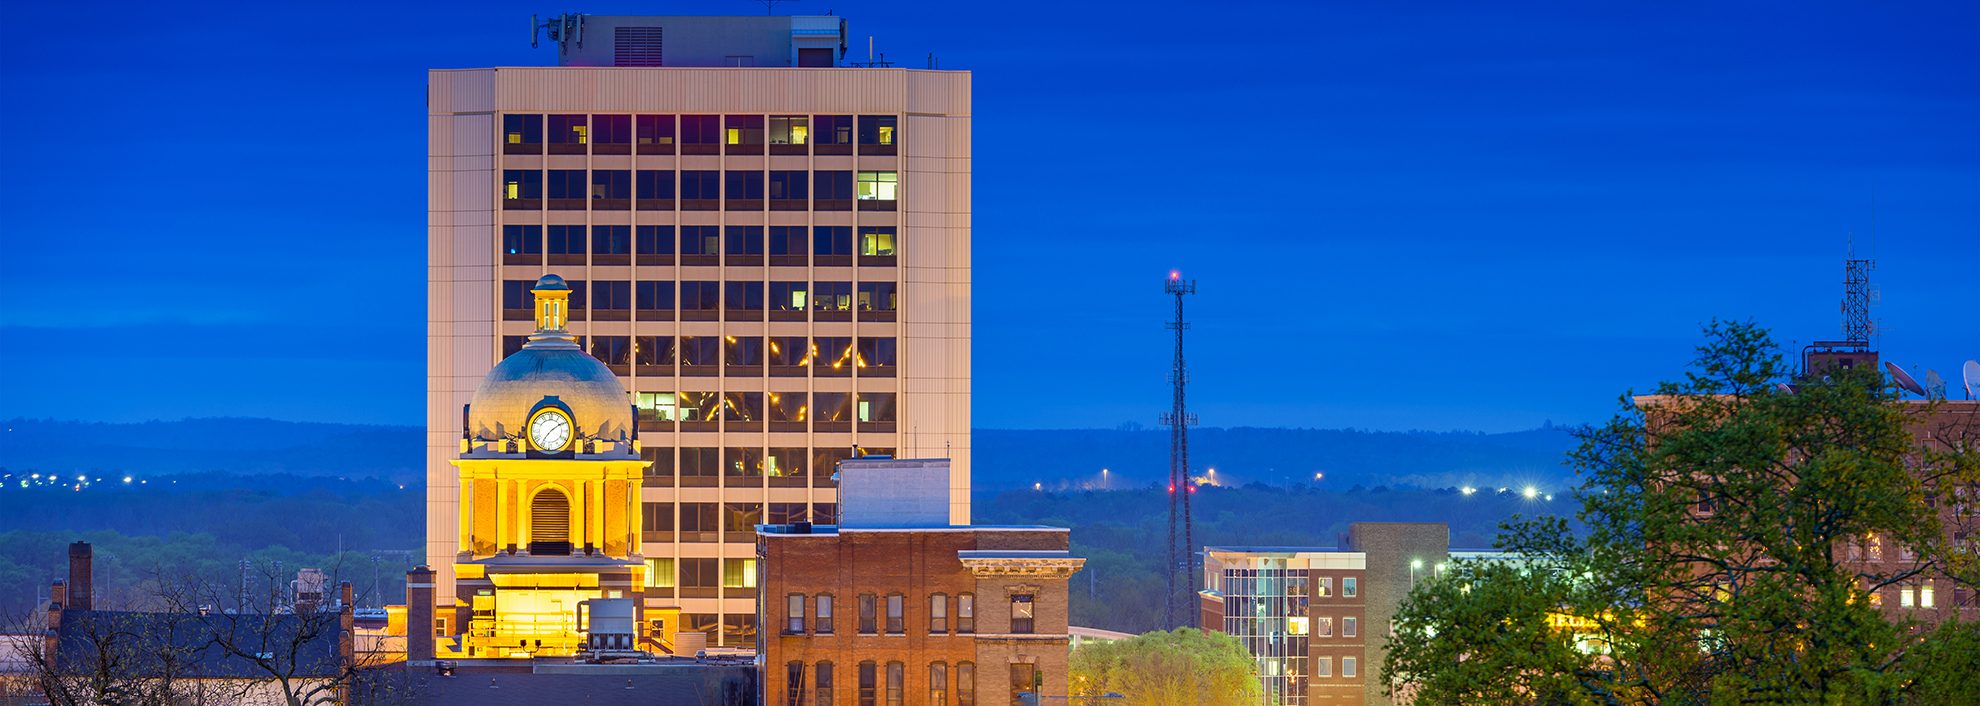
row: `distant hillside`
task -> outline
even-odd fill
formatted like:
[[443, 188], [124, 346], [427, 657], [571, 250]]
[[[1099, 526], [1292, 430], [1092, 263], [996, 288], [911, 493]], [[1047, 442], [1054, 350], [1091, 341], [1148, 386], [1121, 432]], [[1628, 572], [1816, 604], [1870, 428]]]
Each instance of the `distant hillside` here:
[[248, 418], [205, 418], [118, 424], [37, 419], [9, 419], [0, 430], [0, 466], [15, 469], [116, 473], [132, 472], [152, 475], [202, 473], [264, 474], [277, 473], [302, 476], [377, 477], [402, 482], [424, 479], [422, 430], [414, 427], [307, 423]]
[[[1559, 426], [1497, 435], [1469, 432], [1378, 432], [1350, 430], [1239, 428], [1193, 429], [1189, 437], [1191, 465], [1198, 476], [1216, 468], [1218, 480], [1228, 485], [1256, 482], [1278, 485], [1310, 483], [1317, 471], [1325, 474], [1324, 485], [1344, 489], [1355, 485], [1490, 486], [1556, 482], [1571, 475], [1561, 465], [1564, 454], [1575, 444], [1570, 430]], [[1042, 485], [1069, 488], [1096, 487], [1102, 467], [1109, 470], [1108, 488], [1154, 483], [1167, 478], [1169, 433], [1161, 430], [978, 430], [972, 436], [976, 465], [975, 487], [987, 489]]]
[[[422, 481], [423, 443], [420, 428], [286, 422], [262, 419], [208, 418], [123, 424], [24, 419], [9, 420], [0, 434], [0, 466], [12, 470], [161, 474], [214, 473], [383, 478], [397, 482]], [[1215, 468], [1220, 481], [1228, 485], [1256, 482], [1280, 485], [1311, 483], [1315, 472], [1324, 472], [1326, 487], [1417, 485], [1425, 486], [1551, 484], [1568, 475], [1559, 463], [1574, 441], [1566, 428], [1551, 427], [1515, 433], [1433, 432], [1377, 432], [1354, 430], [1215, 428], [1195, 429], [1190, 436], [1192, 466], [1200, 470]], [[1109, 469], [1108, 488], [1144, 486], [1166, 478], [1168, 433], [1161, 430], [979, 430], [974, 433], [974, 487], [989, 491], [1031, 487], [1035, 483], [1057, 488], [1099, 487], [1101, 468]]]

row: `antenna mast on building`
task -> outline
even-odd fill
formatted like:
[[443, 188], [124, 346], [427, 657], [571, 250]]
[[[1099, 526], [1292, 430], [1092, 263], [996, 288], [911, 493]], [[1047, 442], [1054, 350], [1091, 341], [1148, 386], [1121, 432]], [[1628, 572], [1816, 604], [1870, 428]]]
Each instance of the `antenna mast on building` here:
[[[1189, 327], [1184, 318], [1184, 296], [1196, 293], [1195, 281], [1181, 281], [1179, 271], [1171, 271], [1164, 292], [1175, 297], [1175, 319], [1167, 326], [1175, 332], [1175, 349], [1171, 379], [1173, 390], [1172, 410], [1162, 416], [1162, 423], [1171, 429], [1169, 501], [1169, 536], [1168, 595], [1165, 601], [1165, 623], [1172, 627], [1195, 625], [1195, 613], [1190, 598], [1195, 592], [1193, 525], [1190, 512], [1191, 498], [1195, 490], [1189, 474], [1187, 427], [1197, 424], [1196, 416], [1187, 411], [1185, 393], [1187, 379], [1184, 349], [1184, 333]], [[1182, 590], [1178, 591], [1177, 574], [1182, 578]], [[1180, 514], [1180, 537], [1177, 529]]]
[[1870, 318], [1869, 307], [1873, 298], [1868, 273], [1875, 268], [1874, 260], [1855, 258], [1852, 251], [1850, 259], [1846, 259], [1845, 295], [1841, 304], [1844, 339], [1848, 342], [1868, 345], [1874, 328]]

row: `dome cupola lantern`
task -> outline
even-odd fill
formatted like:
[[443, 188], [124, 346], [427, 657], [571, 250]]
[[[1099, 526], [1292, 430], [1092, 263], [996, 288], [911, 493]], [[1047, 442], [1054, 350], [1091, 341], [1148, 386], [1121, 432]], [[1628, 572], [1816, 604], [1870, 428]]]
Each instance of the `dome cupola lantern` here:
[[546, 273], [532, 287], [535, 330], [520, 349], [498, 363], [484, 378], [465, 410], [462, 446], [463, 458], [476, 455], [542, 455], [638, 458], [631, 398], [615, 374], [580, 346], [577, 337], [569, 331], [571, 287], [559, 276]]

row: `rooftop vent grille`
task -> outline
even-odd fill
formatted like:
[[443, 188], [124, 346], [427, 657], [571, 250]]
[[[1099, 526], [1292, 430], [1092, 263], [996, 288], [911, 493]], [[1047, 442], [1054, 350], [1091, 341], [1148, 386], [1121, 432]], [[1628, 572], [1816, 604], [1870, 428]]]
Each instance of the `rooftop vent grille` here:
[[622, 67], [663, 67], [662, 52], [663, 27], [629, 26], [614, 27], [614, 65]]

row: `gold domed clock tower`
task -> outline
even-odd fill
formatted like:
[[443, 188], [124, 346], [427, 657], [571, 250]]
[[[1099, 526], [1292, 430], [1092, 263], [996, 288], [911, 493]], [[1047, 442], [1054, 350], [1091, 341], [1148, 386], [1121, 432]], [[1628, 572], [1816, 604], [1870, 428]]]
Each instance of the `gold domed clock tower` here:
[[595, 600], [629, 599], [638, 607], [643, 577], [638, 506], [643, 469], [631, 402], [622, 384], [606, 366], [582, 350], [566, 328], [570, 289], [560, 277], [545, 274], [533, 287], [536, 331], [519, 351], [501, 361], [488, 373], [464, 410], [459, 457], [452, 462], [459, 472], [459, 551], [455, 561], [458, 636], [437, 646], [441, 657], [496, 658], [574, 655], [585, 643], [584, 609]]

